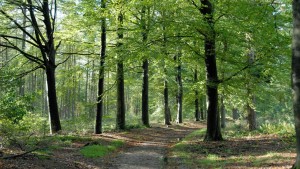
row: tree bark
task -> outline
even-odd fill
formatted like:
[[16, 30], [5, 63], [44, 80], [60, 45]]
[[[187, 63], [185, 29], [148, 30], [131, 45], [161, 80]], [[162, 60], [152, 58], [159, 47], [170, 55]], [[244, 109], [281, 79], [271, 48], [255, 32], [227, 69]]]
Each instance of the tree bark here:
[[224, 100], [224, 96], [222, 95], [220, 100], [221, 106], [220, 104], [221, 118], [221, 128], [225, 128], [226, 126], [226, 121], [225, 112], [226, 114], [225, 109]]
[[[102, 120], [104, 108], [103, 104], [104, 96], [103, 97], [104, 91], [104, 78], [105, 74], [104, 72], [104, 68], [106, 53], [106, 19], [105, 17], [101, 19], [101, 47], [100, 66], [99, 75], [98, 88], [97, 107], [96, 117], [95, 128], [95, 134], [101, 134], [102, 132]], [[104, 11], [106, 7], [106, 2], [107, 1], [103, 0], [101, 2], [101, 7]]]
[[205, 36], [205, 62], [206, 66], [207, 86], [206, 84], [208, 101], [207, 120], [207, 131], [204, 140], [209, 141], [216, 141], [223, 140], [221, 133], [220, 124], [220, 120], [218, 108], [218, 85], [219, 81], [218, 78], [216, 61], [215, 42], [215, 38], [216, 34], [214, 29], [213, 14], [213, 6], [209, 0], [201, 0], [201, 4], [200, 11], [204, 17], [204, 19], [208, 25], [209, 29], [210, 29]]
[[[199, 93], [197, 89], [197, 87], [194, 92], [195, 92], [195, 102], [194, 100], [195, 106], [195, 119], [196, 121], [200, 121], [200, 117], [199, 106]], [[196, 84], [198, 81], [198, 72], [196, 67], [194, 74], [194, 83]]]
[[[251, 89], [253, 86], [253, 82], [251, 80], [254, 75], [250, 72], [249, 75], [250, 77], [247, 89], [248, 94], [247, 109], [248, 116], [247, 117], [248, 122], [249, 126], [249, 130], [252, 131], [257, 129], [256, 116], [256, 112], [254, 108], [253, 109], [253, 105], [255, 105], [255, 96]], [[255, 54], [253, 49], [250, 49], [249, 57], [249, 61], [248, 61], [250, 65], [254, 63], [255, 58]]]
[[300, 0], [293, 0], [293, 33], [292, 54], [292, 77], [293, 99], [293, 107], [295, 123], [296, 139], [296, 148], [297, 156], [293, 168], [298, 169], [300, 168]]
[[170, 123], [171, 119], [170, 112], [168, 101], [169, 103], [168, 92], [168, 82], [166, 78], [164, 81], [164, 109], [165, 121], [165, 125], [171, 125], [171, 121]]
[[[145, 58], [143, 62], [143, 76], [142, 95], [142, 121], [143, 125], [148, 127], [150, 126], [149, 121], [149, 93], [148, 95], [149, 89], [149, 74], [148, 76], [149, 70], [149, 63], [148, 59]], [[148, 43], [147, 42], [148, 36], [148, 32], [146, 22], [146, 8], [144, 5], [142, 8], [141, 18], [142, 32], [142, 39], [144, 44]]]
[[182, 107], [183, 90], [182, 82], [181, 71], [182, 67], [181, 69], [181, 52], [180, 49], [176, 57], [174, 58], [176, 58], [177, 66], [177, 74], [176, 78], [177, 84], [177, 99], [176, 97], [177, 103], [177, 117], [176, 121], [177, 123], [181, 123], [183, 122]]
[[[169, 99], [168, 95], [169, 95], [168, 81], [167, 77], [168, 77], [167, 67], [165, 61], [166, 60], [163, 60], [164, 76], [164, 111], [165, 121], [165, 125], [171, 125], [171, 114], [169, 106]], [[166, 58], [168, 56], [167, 49], [167, 42], [166, 27], [164, 24], [162, 28], [163, 30], [163, 52]], [[165, 13], [166, 12], [162, 11], [162, 16], [164, 20], [165, 17]]]
[[[117, 75], [116, 73], [117, 79], [116, 78], [117, 84], [117, 112], [116, 125], [116, 129], [120, 130], [124, 130], [125, 128], [125, 109], [126, 111], [125, 102], [124, 81], [124, 76], [123, 59], [118, 56], [117, 71]], [[122, 29], [123, 23], [123, 15], [121, 11], [118, 16], [119, 27], [117, 32], [119, 41], [120, 40], [123, 39], [123, 27]], [[118, 41], [117, 48], [121, 48], [122, 47], [122, 43]], [[118, 51], [118, 54], [120, 54], [120, 51]]]
[[200, 116], [201, 120], [205, 120], [205, 116], [206, 110], [205, 112], [206, 108], [206, 99], [205, 97], [204, 99], [202, 95], [200, 98]]
[[47, 81], [48, 91], [48, 98], [50, 115], [51, 125], [50, 123], [51, 128], [50, 132], [53, 133], [55, 133], [61, 130], [60, 118], [59, 117], [58, 106], [57, 102], [56, 89], [55, 70], [55, 68], [54, 66], [50, 66], [46, 68]]

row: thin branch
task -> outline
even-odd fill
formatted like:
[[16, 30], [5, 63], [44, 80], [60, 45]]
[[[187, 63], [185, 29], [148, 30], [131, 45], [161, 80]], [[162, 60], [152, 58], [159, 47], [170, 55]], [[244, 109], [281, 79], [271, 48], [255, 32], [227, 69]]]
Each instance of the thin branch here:
[[13, 36], [0, 34], [0, 37], [14, 39], [24, 41], [38, 48], [39, 48], [39, 46], [33, 42], [30, 41], [22, 38]]
[[20, 78], [19, 79], [29, 74], [30, 73], [35, 71], [41, 68], [44, 69], [44, 65], [39, 65], [30, 70], [17, 75], [17, 78], [16, 79]]
[[189, 47], [194, 53], [203, 59], [205, 59], [204, 55], [200, 53], [200, 52], [196, 50], [190, 45], [186, 42], [182, 42]]
[[219, 80], [219, 84], [220, 83], [226, 82], [230, 80], [234, 77], [238, 75], [245, 70], [254, 66], [256, 65], [254, 63], [260, 60], [261, 59], [256, 59], [253, 63], [249, 64], [248, 64], [241, 69], [236, 72], [225, 79]]
[[67, 52], [65, 53], [60, 53], [58, 54], [67, 55], [80, 55], [84, 56], [95, 55], [100, 55], [100, 53], [83, 53], [71, 52]]
[[1, 158], [3, 159], [12, 159], [23, 156], [27, 154], [31, 153], [39, 149], [37, 148], [34, 149], [29, 151], [26, 151], [26, 152], [19, 154], [5, 157]]
[[25, 28], [24, 28], [18, 23], [17, 22], [16, 20], [15, 20], [11, 17], [5, 12], [2, 10], [0, 10], [0, 14], [1, 13], [7, 18], [11, 21], [23, 32], [35, 42], [38, 43], [36, 39], [28, 32], [27, 32]]
[[43, 60], [40, 59], [34, 56], [29, 54], [22, 50], [18, 47], [9, 41], [9, 39], [8, 39], [4, 37], [3, 37], [9, 44], [10, 45], [1, 44], [0, 42], [0, 46], [10, 48], [16, 50], [22, 54], [23, 56], [32, 61], [38, 64], [42, 64], [44, 63]]
[[17, 54], [11, 58], [7, 61], [5, 61], [5, 64], [1, 66], [0, 70], [2, 70], [2, 68], [6, 67], [10, 62], [18, 56], [21, 54]]
[[62, 64], [64, 64], [67, 60], [68, 62], [69, 58], [73, 55], [69, 55], [65, 60], [57, 64], [56, 67], [57, 67]]

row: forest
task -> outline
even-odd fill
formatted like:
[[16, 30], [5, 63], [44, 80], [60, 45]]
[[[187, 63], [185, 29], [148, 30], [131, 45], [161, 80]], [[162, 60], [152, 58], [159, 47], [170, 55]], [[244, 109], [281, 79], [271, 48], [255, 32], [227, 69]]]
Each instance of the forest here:
[[0, 168], [110, 168], [135, 168], [139, 169], [174, 168], [300, 168], [300, 0], [91, 0], [0, 0]]

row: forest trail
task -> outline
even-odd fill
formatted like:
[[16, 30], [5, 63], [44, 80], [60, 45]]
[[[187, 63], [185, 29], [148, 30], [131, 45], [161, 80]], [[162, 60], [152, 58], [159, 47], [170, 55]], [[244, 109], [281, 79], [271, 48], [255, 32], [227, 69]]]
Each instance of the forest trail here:
[[[80, 154], [80, 150], [85, 146], [92, 143], [91, 141], [75, 141], [70, 145], [66, 145], [59, 148], [44, 152], [46, 155], [29, 154], [16, 158], [4, 160], [0, 159], [0, 168], [7, 169], [85, 169], [145, 169], [178, 168], [180, 165], [180, 160], [174, 157], [170, 158], [169, 153], [170, 148], [190, 133], [206, 126], [202, 123], [198, 122], [190, 122], [178, 125], [176, 124], [167, 126], [159, 124], [155, 124], [150, 128], [131, 129], [130, 131], [116, 132], [109, 132], [99, 135], [90, 135], [91, 138], [96, 142], [100, 140], [121, 140], [125, 141], [125, 145], [118, 151], [114, 152], [103, 158], [87, 158]], [[56, 142], [50, 142], [46, 143], [47, 147], [55, 146]]]
[[200, 128], [204, 127], [203, 124], [194, 122], [180, 125], [172, 125], [166, 126], [154, 124], [151, 128], [143, 129], [134, 129], [127, 133], [120, 133], [114, 134], [108, 133], [103, 135], [106, 137], [112, 137], [112, 138], [125, 140], [129, 143], [129, 147], [125, 149], [114, 157], [106, 162], [104, 168], [111, 169], [151, 169], [172, 168], [180, 166], [180, 160], [172, 158], [172, 162], [170, 162], [171, 158], [169, 156], [169, 148], [180, 141], [183, 138], [190, 133]]

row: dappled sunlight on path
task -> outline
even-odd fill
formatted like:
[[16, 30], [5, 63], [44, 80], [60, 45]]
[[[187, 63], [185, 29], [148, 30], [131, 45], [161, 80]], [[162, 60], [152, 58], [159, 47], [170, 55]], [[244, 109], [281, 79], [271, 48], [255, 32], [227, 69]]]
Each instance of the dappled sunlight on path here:
[[174, 144], [178, 142], [187, 135], [193, 131], [200, 128], [201, 124], [194, 123], [187, 123], [179, 125], [173, 125], [167, 126], [155, 124], [151, 128], [143, 129], [134, 129], [129, 132], [117, 133], [107, 133], [102, 136], [106, 137], [110, 137], [110, 138], [126, 140], [129, 144], [129, 147], [119, 154], [107, 162], [105, 168], [114, 169], [118, 168], [121, 169], [155, 169], [164, 168], [166, 164], [167, 158], [168, 148]]

